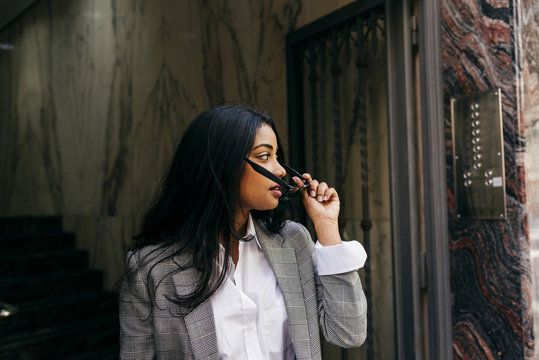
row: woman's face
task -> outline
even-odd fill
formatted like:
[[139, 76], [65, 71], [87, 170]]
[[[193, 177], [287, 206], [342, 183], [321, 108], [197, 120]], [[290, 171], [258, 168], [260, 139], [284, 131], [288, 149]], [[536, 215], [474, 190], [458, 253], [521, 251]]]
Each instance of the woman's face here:
[[[239, 192], [241, 209], [244, 214], [251, 210], [270, 210], [276, 208], [280, 197], [282, 193], [279, 185], [254, 170], [249, 164], [245, 163], [243, 171], [241, 175]], [[262, 124], [259, 128], [255, 139], [253, 147], [248, 157], [252, 161], [262, 166], [277, 176], [282, 177], [286, 174], [286, 170], [279, 164], [277, 157], [277, 141], [275, 133], [270, 126], [266, 124]]]

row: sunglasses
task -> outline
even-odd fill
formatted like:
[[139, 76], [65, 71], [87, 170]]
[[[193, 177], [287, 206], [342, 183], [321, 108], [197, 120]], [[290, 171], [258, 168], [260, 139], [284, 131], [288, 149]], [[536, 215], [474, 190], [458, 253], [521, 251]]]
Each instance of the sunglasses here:
[[310, 186], [310, 184], [300, 173], [289, 166], [281, 162], [281, 167], [282, 165], [290, 176], [296, 176], [301, 179], [305, 183], [301, 186], [298, 186], [296, 183], [290, 184], [286, 182], [271, 172], [260, 165], [252, 161], [245, 157], [245, 160], [255, 171], [278, 184], [281, 188], [282, 196], [281, 194], [280, 200], [287, 200], [293, 197], [297, 193], [302, 190]]

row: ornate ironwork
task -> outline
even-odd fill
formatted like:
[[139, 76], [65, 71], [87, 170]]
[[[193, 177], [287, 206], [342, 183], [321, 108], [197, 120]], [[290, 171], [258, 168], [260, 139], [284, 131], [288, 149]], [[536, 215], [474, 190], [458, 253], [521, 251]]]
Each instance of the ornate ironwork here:
[[[331, 111], [329, 112], [333, 126], [333, 135], [331, 165], [335, 173], [335, 187], [340, 195], [348, 175], [348, 167], [344, 165], [350, 161], [352, 145], [359, 143], [361, 163], [362, 199], [362, 215], [361, 228], [363, 232], [363, 244], [366, 250], [370, 255], [370, 233], [372, 222], [369, 217], [369, 191], [367, 138], [366, 85], [368, 59], [377, 53], [380, 37], [385, 39], [384, 18], [384, 11], [381, 6], [347, 19], [333, 26], [311, 34], [295, 44], [296, 61], [301, 69], [301, 78], [305, 87], [305, 92], [309, 92], [308, 98], [310, 115], [309, 121], [312, 138], [310, 153], [312, 161], [312, 170], [314, 174], [320, 173], [321, 152], [320, 135], [324, 134], [320, 127], [322, 118], [319, 109], [323, 94], [321, 80], [326, 75], [331, 75]], [[352, 115], [343, 136], [343, 113], [341, 97], [344, 70], [349, 68], [353, 61], [358, 82], [354, 86]], [[365, 265], [365, 291], [368, 303], [368, 314], [367, 359], [373, 359], [372, 297], [370, 257]], [[341, 195], [342, 209], [347, 199]]]

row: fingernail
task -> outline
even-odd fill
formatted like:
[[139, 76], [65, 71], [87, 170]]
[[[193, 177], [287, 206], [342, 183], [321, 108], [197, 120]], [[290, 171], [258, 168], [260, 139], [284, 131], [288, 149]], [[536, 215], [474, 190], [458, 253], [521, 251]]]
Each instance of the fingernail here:
[[328, 199], [328, 197], [326, 196], [324, 196], [324, 201], [327, 201]]
[[315, 197], [315, 192], [313, 191], [310, 192], [311, 197]]
[[322, 196], [318, 196], [317, 200], [318, 198], [318, 201], [322, 201]]

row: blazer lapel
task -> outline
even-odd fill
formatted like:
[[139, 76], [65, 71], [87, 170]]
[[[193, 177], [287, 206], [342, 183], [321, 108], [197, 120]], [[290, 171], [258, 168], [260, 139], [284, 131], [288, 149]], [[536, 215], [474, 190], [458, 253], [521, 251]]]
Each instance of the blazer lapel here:
[[[218, 353], [216, 333], [214, 321], [213, 310], [211, 303], [211, 298], [198, 306], [185, 316], [184, 319], [193, 353], [195, 359], [218, 359]], [[173, 279], [177, 292], [179, 296], [185, 296], [191, 293], [194, 289], [194, 285], [198, 279], [198, 272], [191, 268], [173, 275]]]
[[305, 305], [295, 250], [284, 245], [284, 240], [280, 235], [271, 233], [255, 221], [255, 228], [259, 242], [272, 268], [283, 296], [287, 312], [290, 331], [295, 353], [298, 359], [307, 358], [311, 358], [310, 349], [310, 342]]

